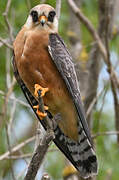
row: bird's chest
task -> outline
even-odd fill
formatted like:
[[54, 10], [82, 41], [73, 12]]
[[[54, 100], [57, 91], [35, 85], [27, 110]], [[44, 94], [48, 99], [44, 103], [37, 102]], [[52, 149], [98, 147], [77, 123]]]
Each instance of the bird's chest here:
[[[76, 114], [74, 106], [70, 95], [63, 80], [63, 78], [59, 72], [49, 54], [48, 49], [48, 36], [46, 35], [40, 35], [35, 33], [31, 34], [26, 38], [21, 41], [18, 40], [21, 38], [22, 40], [22, 34], [19, 39], [17, 38], [15, 42], [17, 44], [18, 44], [15, 49], [15, 53], [17, 66], [21, 79], [24, 81], [27, 87], [34, 96], [34, 84], [38, 84], [43, 87], [47, 87], [50, 89], [49, 90], [43, 98], [45, 104], [49, 106], [49, 110], [53, 115], [59, 113], [61, 114], [62, 119], [59, 124], [60, 127], [64, 133], [65, 134], [69, 136], [73, 136], [78, 137], [77, 128], [77, 121], [73, 120], [76, 119]], [[70, 124], [73, 129], [69, 128]], [[20, 49], [20, 53], [19, 50], [20, 47], [24, 47]], [[69, 126], [68, 127], [65, 125], [69, 124]], [[72, 132], [72, 135], [70, 135], [70, 132]]]
[[30, 38], [28, 42], [28, 39], [25, 43], [25, 46], [22, 53], [21, 58], [18, 64], [18, 67], [20, 75], [23, 80], [32, 93], [33, 95], [34, 91], [34, 85], [37, 84], [41, 85], [43, 87], [48, 87], [49, 89], [49, 91], [44, 98], [45, 103], [49, 105], [54, 112], [58, 108], [56, 108], [60, 103], [59, 99], [62, 98], [63, 98], [65, 91], [66, 93], [66, 88], [64, 82], [61, 77], [61, 76], [58, 71], [49, 54], [48, 49], [48, 38], [46, 42], [46, 40], [41, 38], [42, 39], [34, 38]]

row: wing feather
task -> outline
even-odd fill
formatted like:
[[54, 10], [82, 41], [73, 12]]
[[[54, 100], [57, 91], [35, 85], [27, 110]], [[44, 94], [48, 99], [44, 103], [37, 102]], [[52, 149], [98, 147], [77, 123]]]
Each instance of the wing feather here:
[[84, 131], [87, 136], [90, 143], [92, 144], [92, 142], [90, 132], [88, 128], [87, 121], [86, 123], [85, 115], [81, 100], [80, 92], [77, 78], [75, 70], [70, 53], [68, 51], [63, 41], [59, 35], [57, 34], [50, 34], [49, 41], [49, 47], [48, 47], [50, 55], [51, 55], [52, 59], [61, 75], [64, 80], [68, 90], [71, 96], [78, 114], [79, 119], [83, 127]]

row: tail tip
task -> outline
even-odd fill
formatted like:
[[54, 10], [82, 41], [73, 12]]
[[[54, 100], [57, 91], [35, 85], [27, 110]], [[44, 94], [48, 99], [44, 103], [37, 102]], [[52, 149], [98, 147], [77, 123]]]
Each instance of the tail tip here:
[[78, 171], [79, 169], [80, 176], [86, 179], [95, 175], [95, 177], [98, 173], [98, 166], [97, 159], [95, 155], [88, 157], [88, 159], [81, 162], [79, 162], [79, 166]]

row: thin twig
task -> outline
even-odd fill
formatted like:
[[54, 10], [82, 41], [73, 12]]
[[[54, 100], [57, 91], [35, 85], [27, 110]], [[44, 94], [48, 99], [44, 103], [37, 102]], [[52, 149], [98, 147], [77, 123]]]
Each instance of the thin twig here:
[[[30, 108], [30, 106], [28, 104], [21, 100], [16, 98], [17, 97], [10, 96], [9, 99], [15, 101], [15, 102], [20, 104], [26, 107]], [[5, 98], [5, 93], [4, 92], [0, 90], [0, 94]]]
[[[96, 41], [102, 55], [103, 55], [104, 61], [108, 66], [108, 58], [106, 49], [99, 36], [97, 32], [94, 28], [92, 24], [87, 17], [85, 17], [78, 7], [76, 5], [74, 1], [72, 0], [67, 0], [70, 6], [75, 14], [79, 19], [87, 28], [89, 32], [90, 32], [95, 41]], [[112, 66], [111, 69], [111, 73], [116, 82], [116, 83], [119, 90], [119, 80], [116, 73], [113, 68]]]
[[[9, 98], [13, 91], [14, 86], [16, 82], [15, 78], [13, 78], [12, 83], [11, 83], [9, 88], [9, 84], [7, 84], [8, 91], [6, 95], [5, 94], [5, 98], [2, 110], [3, 118], [2, 116], [1, 122], [5, 120], [6, 115], [7, 111], [7, 107]], [[6, 79], [6, 83], [9, 83], [7, 81]], [[7, 69], [6, 70], [7, 72]]]
[[6, 6], [6, 8], [4, 14], [8, 15], [11, 3], [11, 0], [8, 0]]
[[7, 42], [9, 41], [0, 37], [0, 40], [3, 44], [4, 45], [12, 50], [13, 50], [13, 46]]
[[[16, 109], [16, 101], [13, 101], [13, 104], [11, 109], [9, 123], [8, 128], [10, 132], [12, 131], [13, 127], [13, 122]], [[14, 95], [13, 94], [13, 96], [14, 96]]]
[[97, 95], [93, 100], [89, 106], [86, 113], [86, 119], [88, 117], [92, 110], [97, 101], [102, 94], [104, 89], [104, 87]]
[[88, 18], [84, 16], [80, 9], [78, 8], [73, 0], [68, 0], [69, 5], [72, 9], [73, 11], [79, 19], [87, 28], [93, 37], [95, 41], [96, 41], [98, 45], [105, 60], [107, 60], [107, 55], [105, 47], [102, 42], [98, 34], [94, 28], [92, 24], [88, 19]]
[[[106, 29], [105, 42], [107, 54], [107, 60], [108, 70], [110, 77], [111, 86], [114, 102], [115, 117], [116, 125], [117, 132], [119, 129], [119, 102], [117, 92], [117, 82], [116, 84], [114, 77], [113, 79], [112, 70], [112, 64], [110, 58], [109, 43], [109, 30], [108, 32], [109, 26], [108, 28], [109, 24], [110, 15], [109, 12], [109, 5], [108, 7], [109, 2], [107, 0], [106, 3], [106, 11], [107, 9], [106, 14], [106, 21], [107, 19], [106, 24]], [[119, 144], [119, 136], [117, 136], [118, 142]]]
[[56, 0], [56, 10], [58, 21], [60, 17], [61, 5], [61, 0]]
[[[11, 154], [12, 154], [17, 151], [18, 151], [26, 145], [31, 142], [35, 140], [36, 137], [34, 136], [30, 138], [17, 145], [11, 149]], [[0, 156], [0, 161], [3, 160], [10, 155], [10, 152], [9, 151]]]
[[31, 8], [31, 4], [30, 0], [26, 0], [26, 4], [29, 11]]
[[[13, 90], [14, 82], [14, 77], [12, 83], [11, 81], [10, 66], [10, 51], [7, 47], [6, 52], [6, 89], [8, 89], [8, 91], [5, 97], [5, 98], [3, 106], [3, 117], [1, 122], [4, 121], [5, 121], [5, 125], [6, 133], [7, 143], [9, 152], [9, 156], [11, 156], [11, 148], [10, 139], [10, 135], [8, 129], [8, 125], [6, 121], [7, 117], [8, 103], [8, 99]], [[9, 162], [10, 160], [11, 172], [13, 180], [16, 180], [14, 173], [13, 164], [12, 166], [12, 161], [10, 158]], [[9, 8], [9, 1], [6, 8], [6, 15], [8, 14]]]
[[109, 131], [105, 132], [99, 132], [93, 135], [92, 134], [92, 138], [97, 138], [99, 136], [103, 136], [114, 135], [118, 135], [119, 133], [119, 131]]
[[11, 27], [10, 23], [8, 19], [8, 15], [11, 4], [11, 0], [7, 0], [7, 3], [6, 8], [3, 14], [3, 15], [5, 19], [6, 24], [7, 26], [10, 37], [10, 42], [12, 43], [14, 39], [12, 32], [12, 25]]
[[16, 156], [10, 155], [12, 156], [6, 156], [8, 157], [4, 158], [4, 160], [9, 159], [18, 160], [16, 159], [21, 159], [28, 158], [32, 157], [32, 153], [27, 153], [29, 154], [24, 154]]
[[[3, 115], [5, 115], [7, 111], [7, 106], [9, 98], [13, 91], [14, 86], [16, 82], [15, 78], [13, 77], [12, 83], [10, 84], [11, 85], [7, 84], [8, 91], [6, 95], [5, 96], [5, 101], [3, 107]], [[9, 83], [7, 81], [6, 79], [6, 83]], [[6, 78], [7, 80], [7, 75]], [[10, 86], [10, 87], [9, 88], [9, 86]], [[4, 119], [4, 118], [3, 117], [3, 119]]]
[[97, 128], [97, 132], [99, 132], [100, 126], [100, 121], [103, 109], [105, 103], [105, 99], [107, 92], [108, 88], [106, 86], [106, 89], [105, 89], [103, 97], [101, 106], [98, 114], [97, 123], [98, 123]]
[[[11, 146], [9, 136], [8, 130], [8, 126], [6, 122], [6, 127], [5, 125], [6, 131], [7, 141], [9, 153], [9, 158], [11, 155]], [[10, 160], [11, 172], [13, 180], [16, 180], [14, 173], [12, 162], [10, 157]]]
[[[12, 86], [12, 82], [13, 83], [11, 79], [12, 79], [10, 71], [11, 69], [11, 63], [10, 59], [11, 61], [10, 50], [9, 48], [6, 48], [6, 82], [7, 90]], [[10, 90], [13, 91], [13, 89]], [[13, 79], [15, 80], [14, 77]]]

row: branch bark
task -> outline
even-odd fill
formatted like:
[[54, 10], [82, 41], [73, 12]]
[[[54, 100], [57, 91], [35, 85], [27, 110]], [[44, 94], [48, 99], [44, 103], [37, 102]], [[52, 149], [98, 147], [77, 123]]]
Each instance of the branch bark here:
[[[107, 59], [108, 65], [107, 63], [108, 67], [108, 71], [110, 76], [111, 88], [113, 96], [114, 102], [115, 119], [116, 130], [119, 131], [119, 101], [117, 91], [117, 85], [114, 78], [113, 79], [111, 68], [112, 70], [112, 64], [110, 58], [109, 43], [109, 34], [110, 36], [109, 32], [110, 34], [109, 29], [109, 22], [111, 14], [110, 13], [110, 8], [112, 8], [112, 1], [110, 0], [111, 1], [106, 1], [106, 31], [105, 40], [107, 55], [108, 58]], [[119, 144], [119, 135], [117, 135], [117, 141]]]
[[[80, 10], [72, 0], [68, 0], [68, 2], [74, 13], [78, 18], [87, 28], [96, 42], [96, 44], [94, 44], [90, 54], [90, 58], [89, 59], [87, 68], [88, 70], [88, 78], [86, 82], [87, 86], [86, 85], [85, 98], [85, 109], [87, 113], [87, 111], [89, 106], [95, 97], [96, 97], [98, 84], [99, 73], [101, 68], [101, 56], [102, 53], [105, 62], [108, 67], [108, 57], [107, 52], [105, 46], [105, 30], [106, 26], [105, 25], [106, 21], [105, 17], [106, 9], [106, 0], [100, 0], [99, 3], [99, 24], [98, 33], [97, 33], [92, 24], [82, 13]], [[112, 19], [113, 13], [113, 9], [114, 8], [110, 9], [111, 17], [109, 24], [110, 32], [112, 28], [112, 23], [113, 17]], [[111, 74], [113, 74], [113, 80], [114, 78], [116, 82], [118, 85], [118, 79], [116, 74], [113, 69], [112, 67], [111, 70]], [[88, 118], [88, 123], [91, 129], [92, 124], [91, 117], [91, 115], [92, 113], [91, 112]], [[101, 54], [99, 53], [101, 52]]]
[[[106, 49], [100, 37], [97, 32], [94, 28], [92, 24], [88, 19], [89, 18], [85, 17], [78, 7], [76, 5], [74, 1], [72, 0], [67, 0], [70, 6], [75, 14], [81, 22], [85, 25], [92, 36], [96, 42], [99, 49], [103, 57], [104, 63], [105, 61], [106, 65], [108, 65], [107, 54]], [[111, 68], [111, 73], [117, 84], [118, 90], [119, 88], [119, 80], [116, 73], [115, 72], [113, 68]], [[102, 3], [102, 1], [98, 2], [100, 3], [100, 2]], [[103, 4], [105, 4], [105, 0], [104, 2]], [[115, 3], [111, 4], [114, 5], [114, 4]]]
[[57, 15], [58, 21], [60, 17], [61, 5], [61, 0], [56, 0], [56, 9]]
[[[39, 139], [39, 143], [37, 147], [30, 163], [28, 169], [27, 173], [24, 179], [25, 180], [34, 180], [37, 174], [39, 167], [40, 169], [40, 165], [41, 165], [47, 151], [50, 143], [55, 137], [54, 132], [53, 130], [56, 124], [55, 124], [57, 120], [56, 118], [55, 120], [55, 116], [52, 120], [50, 118], [49, 120], [48, 114], [45, 118], [44, 116], [44, 121], [46, 122], [46, 126], [47, 130], [46, 133], [40, 141]], [[41, 95], [41, 91], [38, 91], [39, 108], [40, 112], [45, 113], [44, 107], [44, 103], [42, 98]], [[56, 116], [57, 118], [57, 115]]]
[[50, 130], [50, 132], [47, 132], [44, 136], [40, 143], [36, 149], [36, 150], [33, 156], [29, 166], [28, 169], [27, 173], [24, 179], [25, 180], [34, 180], [38, 171], [39, 167], [40, 169], [40, 165], [41, 165], [45, 155], [48, 149], [49, 145], [49, 143], [53, 140], [54, 136], [54, 132], [53, 134]]

